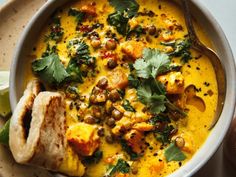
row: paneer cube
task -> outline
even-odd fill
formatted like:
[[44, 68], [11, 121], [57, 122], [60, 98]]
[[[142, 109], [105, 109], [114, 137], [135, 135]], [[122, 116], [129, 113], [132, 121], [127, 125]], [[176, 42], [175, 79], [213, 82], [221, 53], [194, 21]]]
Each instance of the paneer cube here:
[[143, 140], [144, 136], [142, 133], [136, 130], [131, 130], [127, 133], [126, 133], [124, 137], [128, 144], [132, 149], [135, 153], [141, 153], [141, 152], [145, 146], [145, 141]]
[[135, 41], [131, 40], [133, 41], [128, 41], [121, 44], [121, 48], [122, 52], [130, 58], [130, 59], [135, 60], [142, 57], [143, 51], [143, 50], [145, 47], [143, 43], [144, 42], [139, 42]]
[[109, 86], [107, 87], [111, 90], [116, 89], [125, 89], [123, 88], [127, 87], [128, 83], [128, 77], [126, 73], [121, 69], [119, 68], [117, 68], [113, 70], [108, 74]]
[[80, 10], [81, 12], [85, 12], [87, 14], [92, 16], [96, 16], [97, 15], [96, 12], [96, 6], [92, 5], [93, 4], [90, 4], [82, 6]]
[[182, 74], [180, 73], [182, 72], [171, 72], [167, 74], [166, 75], [158, 76], [157, 80], [158, 80], [166, 86], [167, 95], [168, 94], [180, 94], [184, 93], [184, 78]]
[[79, 154], [83, 156], [89, 156], [93, 155], [93, 154], [99, 146], [100, 142], [99, 136], [97, 134], [97, 130], [96, 126], [91, 125], [84, 123], [78, 123], [74, 125], [70, 126], [67, 132], [67, 139], [69, 143], [75, 151]]

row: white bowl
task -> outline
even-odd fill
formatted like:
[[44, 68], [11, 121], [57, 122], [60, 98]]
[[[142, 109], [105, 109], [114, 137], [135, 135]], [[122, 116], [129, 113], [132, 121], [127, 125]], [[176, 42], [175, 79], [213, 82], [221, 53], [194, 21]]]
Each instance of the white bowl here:
[[[176, 177], [191, 176], [199, 170], [212, 156], [216, 151], [221, 144], [224, 137], [227, 132], [233, 116], [235, 106], [236, 94], [236, 76], [234, 59], [228, 42], [221, 28], [217, 22], [214, 18], [204, 6], [197, 0], [191, 0], [191, 11], [193, 15], [198, 22], [204, 29], [214, 45], [215, 50], [219, 55], [221, 59], [223, 67], [225, 68], [226, 80], [226, 94], [225, 101], [222, 113], [218, 122], [203, 145], [188, 163], [170, 175]], [[31, 20], [27, 26], [17, 46], [13, 61], [11, 68], [10, 83], [10, 98], [12, 110], [14, 109], [20, 97], [22, 96], [27, 76], [27, 74], [30, 69], [30, 60], [29, 55], [32, 50], [32, 47], [37, 39], [42, 28], [48, 19], [51, 14], [59, 7], [69, 1], [67, 0], [50, 0], [45, 4]]]

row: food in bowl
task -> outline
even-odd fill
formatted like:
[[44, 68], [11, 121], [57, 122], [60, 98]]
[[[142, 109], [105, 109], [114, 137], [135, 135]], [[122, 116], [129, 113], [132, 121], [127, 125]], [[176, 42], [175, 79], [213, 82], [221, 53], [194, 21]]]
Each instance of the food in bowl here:
[[[205, 141], [209, 133], [209, 127], [214, 116], [218, 98], [217, 83], [213, 67], [209, 59], [202, 54], [192, 50], [182, 12], [177, 5], [169, 1], [117, 0], [101, 1], [97, 0], [81, 1], [71, 3], [55, 12], [44, 28], [33, 48], [32, 54], [34, 58], [32, 65], [33, 77], [37, 76], [36, 80], [29, 76], [29, 82], [25, 91], [14, 112], [10, 127], [10, 147], [14, 157], [18, 163], [34, 165], [71, 176], [89, 176], [93, 177], [108, 176], [165, 176], [173, 172], [189, 161]], [[201, 40], [211, 47], [211, 42], [200, 26], [196, 23], [196, 29]]]

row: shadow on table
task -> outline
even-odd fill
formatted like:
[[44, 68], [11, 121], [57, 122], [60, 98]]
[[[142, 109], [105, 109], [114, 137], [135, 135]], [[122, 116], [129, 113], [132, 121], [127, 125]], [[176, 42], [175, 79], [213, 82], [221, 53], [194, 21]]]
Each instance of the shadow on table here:
[[222, 145], [217, 152], [208, 162], [200, 171], [196, 173], [193, 177], [235, 177], [236, 175], [236, 168], [233, 167], [231, 163], [227, 160], [223, 154], [223, 150]]

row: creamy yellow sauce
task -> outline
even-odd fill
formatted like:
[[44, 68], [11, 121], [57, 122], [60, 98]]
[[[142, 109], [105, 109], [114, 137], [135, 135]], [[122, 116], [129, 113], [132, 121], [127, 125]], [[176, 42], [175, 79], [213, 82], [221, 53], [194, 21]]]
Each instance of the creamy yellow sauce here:
[[[191, 100], [186, 106], [188, 113], [187, 117], [173, 123], [178, 129], [178, 133], [171, 138], [173, 139], [178, 136], [185, 138], [185, 145], [183, 151], [187, 157], [181, 164], [178, 162], [171, 162], [167, 163], [164, 156], [164, 149], [160, 149], [161, 144], [150, 134], [145, 137], [146, 142], [148, 142], [152, 148], [148, 148], [144, 151], [143, 156], [138, 160], [130, 163], [131, 167], [134, 166], [138, 169], [137, 175], [130, 172], [128, 176], [146, 177], [155, 176], [165, 176], [172, 173], [190, 160], [206, 140], [210, 132], [208, 129], [215, 113], [218, 92], [216, 79], [213, 67], [206, 56], [196, 59], [201, 53], [191, 50], [193, 58], [188, 63], [184, 64], [181, 71], [184, 78], [184, 88], [193, 85], [199, 90], [195, 95], [204, 101], [205, 107], [204, 112], [200, 108], [191, 104]], [[57, 43], [58, 54], [64, 66], [67, 66], [70, 59], [68, 55], [67, 47], [68, 41], [78, 36], [76, 29], [76, 25], [75, 17], [68, 16], [68, 11], [71, 7], [79, 9], [85, 4], [96, 2], [96, 11], [97, 15], [94, 19], [83, 22], [83, 25], [91, 25], [95, 19], [105, 26], [103, 29], [95, 29], [99, 35], [103, 45], [106, 40], [105, 34], [108, 29], [117, 34], [117, 38], [121, 38], [118, 43], [122, 44], [126, 39], [116, 32], [116, 29], [107, 24], [107, 16], [115, 11], [107, 0], [81, 0], [67, 5], [57, 12], [61, 19], [61, 26], [64, 30], [64, 34], [62, 40]], [[140, 5], [139, 12], [141, 12], [145, 9], [152, 10], [157, 15], [153, 17], [141, 16], [135, 17], [135, 22], [143, 26], [148, 26], [152, 24], [159, 28], [168, 28], [168, 20], [175, 21], [183, 26], [183, 30], [178, 31], [174, 31], [173, 40], [183, 38], [187, 33], [183, 15], [178, 6], [166, 0], [161, 1], [151, 0], [137, 0], [137, 3]], [[116, 159], [121, 157], [128, 161], [127, 155], [122, 150], [121, 146], [117, 141], [113, 144], [108, 144], [102, 137], [99, 149], [103, 152], [103, 157], [99, 163], [86, 166], [85, 176], [92, 177], [102, 177], [106, 173], [109, 166], [107, 159], [112, 158]], [[91, 39], [83, 38], [88, 45], [92, 56], [96, 57], [97, 71], [100, 71], [93, 77], [84, 78], [84, 83], [78, 85], [80, 93], [86, 97], [85, 108], [88, 103], [89, 97], [93, 88], [102, 77], [107, 76], [113, 71], [106, 68], [106, 59], [101, 59], [101, 50], [95, 50], [91, 45]], [[79, 111], [74, 108], [70, 109], [71, 100], [67, 98], [67, 125], [69, 127], [79, 122], [78, 115], [83, 117], [83, 109]], [[32, 53], [39, 59], [46, 48], [45, 35], [49, 34], [50, 28], [47, 24], [40, 36], [38, 41], [35, 46], [36, 50]], [[157, 48], [160, 50], [165, 50], [165, 47], [159, 43], [163, 41], [162, 34], [157, 37], [153, 36], [148, 36], [148, 43], [145, 39], [145, 47], [152, 48]], [[196, 22], [195, 26], [200, 40], [208, 46], [211, 46], [211, 42], [200, 26]], [[134, 108], [140, 113], [144, 106], [144, 104], [132, 102], [131, 98], [133, 93], [131, 89], [127, 87], [125, 96], [131, 103]], [[122, 58], [123, 54], [121, 50], [121, 45], [118, 44], [115, 52], [118, 56], [118, 58]], [[128, 68], [118, 66], [127, 76], [130, 72]], [[181, 63], [179, 58], [174, 58], [171, 62], [179, 64]], [[105, 133], [110, 129], [105, 126]], [[203, 83], [209, 83], [208, 87]], [[56, 42], [50, 41], [51, 45]], [[145, 36], [140, 38], [145, 38]]]

